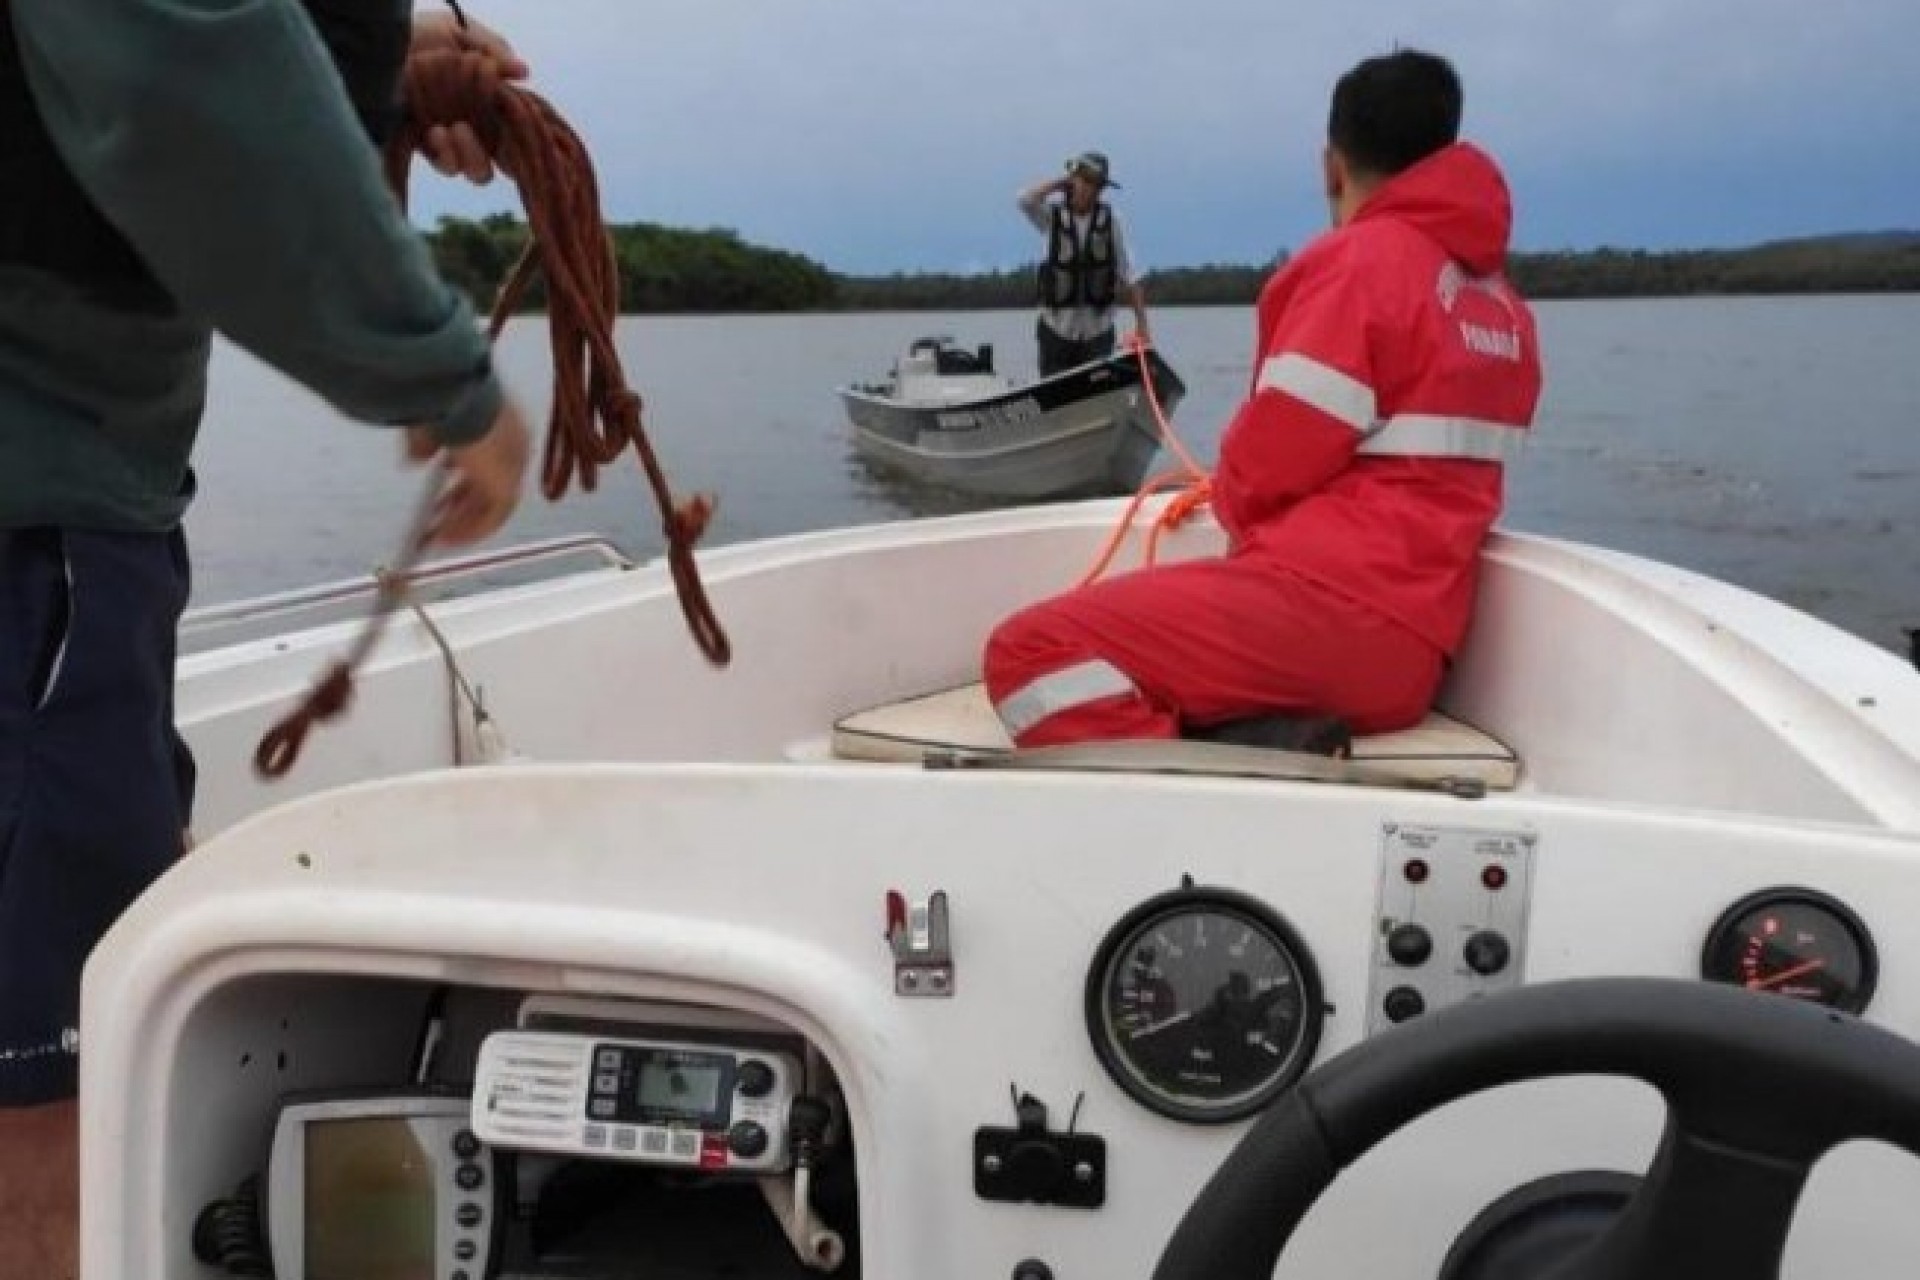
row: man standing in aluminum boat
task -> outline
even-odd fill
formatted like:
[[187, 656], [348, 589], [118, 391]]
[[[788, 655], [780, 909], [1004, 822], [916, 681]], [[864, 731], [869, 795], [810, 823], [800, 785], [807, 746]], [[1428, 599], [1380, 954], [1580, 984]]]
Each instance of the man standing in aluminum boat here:
[[1124, 288], [1133, 311], [1138, 338], [1150, 342], [1145, 302], [1120, 215], [1103, 197], [1106, 189], [1120, 187], [1110, 179], [1107, 156], [1090, 150], [1067, 161], [1065, 176], [1031, 185], [1017, 196], [1018, 208], [1047, 239], [1046, 255], [1038, 271], [1039, 314], [1036, 325], [1040, 377], [1110, 356], [1116, 346], [1113, 311], [1119, 292]]

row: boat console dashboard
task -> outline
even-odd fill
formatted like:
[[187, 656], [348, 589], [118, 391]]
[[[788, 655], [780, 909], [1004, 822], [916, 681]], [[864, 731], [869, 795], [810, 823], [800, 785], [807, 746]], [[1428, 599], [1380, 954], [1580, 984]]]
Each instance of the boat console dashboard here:
[[[524, 766], [506, 786], [478, 771], [403, 780], [284, 807], [208, 842], [115, 928], [87, 974], [89, 1149], [136, 1132], [110, 1182], [93, 1163], [88, 1192], [117, 1244], [90, 1260], [88, 1280], [120, 1280], [156, 1256], [167, 1280], [268, 1266], [281, 1278], [383, 1273], [451, 1280], [625, 1274], [1058, 1277], [1146, 1275], [1186, 1207], [1255, 1121], [1328, 1061], [1469, 1004], [1573, 978], [1635, 975], [1727, 985], [1920, 1034], [1920, 991], [1898, 922], [1920, 909], [1920, 841], [1888, 830], [1550, 802], [1221, 779], [1171, 784], [1131, 776], [962, 777], [917, 770]], [[1501, 1088], [1448, 1106], [1349, 1170], [1282, 1260], [1279, 1276], [1433, 1276], [1467, 1225], [1507, 1193], [1563, 1170], [1643, 1171], [1660, 1134], [1660, 1099], [1628, 1081], [1559, 1079]], [[1911, 1160], [1880, 1149], [1836, 1151], [1809, 1186], [1786, 1274], [1811, 1276], [1839, 1248], [1867, 1275], [1917, 1244], [1897, 1206], [1920, 1186]], [[374, 1239], [350, 1223], [406, 1224]]]

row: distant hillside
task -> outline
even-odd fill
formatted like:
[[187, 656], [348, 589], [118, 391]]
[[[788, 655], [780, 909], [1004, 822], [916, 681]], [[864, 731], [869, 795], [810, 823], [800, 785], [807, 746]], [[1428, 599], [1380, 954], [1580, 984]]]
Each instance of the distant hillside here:
[[[1523, 293], [1537, 299], [1871, 292], [1920, 292], [1920, 232], [1886, 231], [1783, 240], [1746, 248], [1655, 252], [1621, 248], [1517, 253], [1509, 260], [1509, 273]], [[1033, 299], [1032, 268], [961, 277], [904, 273], [883, 277], [838, 276], [837, 307], [854, 310], [883, 309], [1026, 307]], [[1152, 272], [1143, 281], [1151, 303], [1162, 305], [1250, 304], [1280, 260], [1261, 265], [1210, 265]]]
[[[750, 244], [729, 229], [690, 230], [637, 222], [610, 228], [620, 268], [622, 311], [644, 313], [919, 310], [967, 310], [1029, 307], [1034, 293], [1032, 266], [985, 274], [897, 273], [877, 277], [838, 273], [803, 255]], [[1920, 230], [1887, 230], [1784, 239], [1743, 248], [1652, 252], [1618, 248], [1518, 253], [1509, 260], [1510, 274], [1526, 295], [1537, 299], [1824, 293], [1920, 292]], [[485, 309], [527, 242], [527, 227], [510, 215], [496, 214], [478, 222], [446, 217], [428, 237], [441, 270]], [[1212, 264], [1155, 271], [1143, 281], [1154, 305], [1247, 305], [1285, 255], [1263, 264]], [[543, 307], [545, 297], [536, 287], [522, 303], [525, 310]]]
[[1777, 240], [1754, 246], [1757, 250], [1803, 249], [1810, 250], [1828, 249], [1842, 252], [1900, 250], [1920, 244], [1920, 230], [1884, 230], [1833, 234]]
[[1816, 236], [1768, 242], [1746, 248], [1652, 252], [1606, 248], [1582, 252], [1515, 254], [1509, 270], [1519, 287], [1539, 298], [1890, 292], [1920, 292], [1920, 231], [1883, 231]]
[[[620, 281], [620, 310], [629, 313], [819, 311], [837, 303], [837, 279], [824, 267], [801, 255], [749, 244], [730, 229], [691, 230], [644, 223], [610, 226]], [[528, 243], [528, 226], [509, 214], [495, 214], [479, 221], [445, 217], [427, 238], [438, 266], [450, 281], [466, 290], [483, 313], [490, 309], [497, 291]], [[521, 303], [521, 310], [538, 310], [545, 306], [544, 281], [537, 279]]]

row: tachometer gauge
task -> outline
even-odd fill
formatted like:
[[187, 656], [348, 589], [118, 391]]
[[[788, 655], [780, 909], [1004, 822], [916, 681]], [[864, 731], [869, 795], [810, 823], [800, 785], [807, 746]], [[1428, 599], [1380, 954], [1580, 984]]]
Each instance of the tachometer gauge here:
[[1702, 954], [1702, 974], [1707, 979], [1812, 1002], [1857, 1014], [1867, 1007], [1877, 978], [1877, 962], [1872, 938], [1860, 918], [1838, 899], [1811, 889], [1780, 886], [1751, 894], [1730, 906], [1710, 930]]
[[1187, 1122], [1216, 1123], [1240, 1118], [1262, 1108], [1296, 1080], [1309, 1064], [1319, 1039], [1323, 1014], [1320, 984], [1310, 953], [1280, 916], [1252, 898], [1230, 890], [1187, 887], [1152, 898], [1124, 916], [1102, 941], [1087, 975], [1086, 1015], [1093, 1046], [1110, 1075], [1127, 1093], [1154, 1112]]

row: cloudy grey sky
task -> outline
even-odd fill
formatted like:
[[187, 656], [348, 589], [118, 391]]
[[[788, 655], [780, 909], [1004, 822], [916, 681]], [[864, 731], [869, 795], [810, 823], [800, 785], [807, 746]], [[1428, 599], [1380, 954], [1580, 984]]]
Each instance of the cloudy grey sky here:
[[[1400, 43], [1427, 47], [1453, 58], [1467, 86], [1465, 135], [1490, 148], [1507, 168], [1517, 207], [1516, 248], [1703, 247], [1841, 230], [1920, 227], [1920, 0], [1102, 0], [950, 0], [465, 0], [469, 12], [503, 31], [533, 65], [534, 86], [579, 130], [596, 160], [608, 219], [725, 227], [848, 272], [1003, 267], [1034, 257], [1033, 233], [1011, 208], [1013, 192], [1086, 147], [1108, 151], [1137, 252], [1147, 267], [1260, 261], [1306, 240], [1325, 224], [1316, 171], [1330, 84], [1352, 62]], [[422, 217], [518, 207], [510, 188], [475, 193], [416, 169], [414, 205]]]

